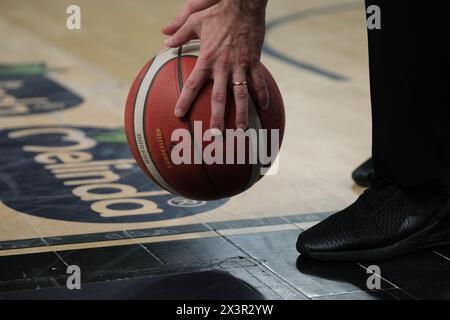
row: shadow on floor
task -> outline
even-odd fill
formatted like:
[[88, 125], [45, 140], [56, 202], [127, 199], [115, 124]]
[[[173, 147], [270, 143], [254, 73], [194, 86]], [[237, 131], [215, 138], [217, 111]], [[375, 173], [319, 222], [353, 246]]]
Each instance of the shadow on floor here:
[[84, 285], [80, 290], [69, 290], [63, 287], [37, 290], [17, 291], [0, 294], [2, 299], [35, 299], [39, 300], [54, 299], [64, 300], [69, 299], [93, 299], [97, 300], [112, 299], [155, 300], [161, 299], [180, 300], [261, 300], [265, 299], [259, 292], [247, 283], [236, 278], [225, 272], [219, 271], [205, 271], [192, 273], [120, 280], [92, 283]]

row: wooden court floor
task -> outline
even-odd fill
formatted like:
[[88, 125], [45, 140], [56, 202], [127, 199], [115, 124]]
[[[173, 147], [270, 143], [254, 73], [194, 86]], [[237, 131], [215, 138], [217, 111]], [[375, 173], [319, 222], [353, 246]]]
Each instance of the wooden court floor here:
[[[223, 270], [250, 284], [266, 297], [277, 299], [410, 299], [449, 296], [447, 276], [435, 282], [436, 270], [449, 274], [450, 251], [444, 248], [382, 263], [382, 289], [371, 292], [366, 287], [368, 265], [351, 263], [339, 264], [301, 263], [295, 250], [295, 241], [298, 234], [334, 212], [350, 204], [363, 191], [351, 181], [350, 172], [370, 155], [371, 136], [367, 41], [363, 0], [285, 0], [269, 1], [266, 39], [262, 60], [274, 76], [283, 94], [286, 110], [286, 135], [280, 157], [280, 173], [264, 179], [248, 191], [231, 199], [209, 202], [190, 201], [170, 195], [148, 181], [136, 166], [128, 150], [122, 128], [124, 103], [131, 82], [138, 71], [161, 48], [164, 39], [159, 30], [175, 16], [183, 1], [131, 0], [77, 0], [82, 12], [82, 30], [67, 30], [65, 9], [73, 2], [64, 0], [1, 0], [0, 5], [0, 91], [0, 292], [64, 285], [67, 265], [79, 264], [87, 282], [116, 279], [213, 270]], [[122, 187], [120, 196], [91, 198], [85, 190], [99, 183], [99, 177], [109, 176], [109, 186]], [[80, 152], [86, 161], [74, 166], [56, 162], [55, 157], [63, 157], [68, 152]], [[434, 290], [424, 289], [425, 283], [435, 283]], [[138, 210], [129, 203], [141, 203], [144, 209]], [[419, 269], [423, 279], [413, 276]]]

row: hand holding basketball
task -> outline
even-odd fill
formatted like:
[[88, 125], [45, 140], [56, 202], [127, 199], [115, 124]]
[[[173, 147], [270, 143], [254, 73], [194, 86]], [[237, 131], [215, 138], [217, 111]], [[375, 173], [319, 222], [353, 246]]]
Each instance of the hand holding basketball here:
[[211, 115], [210, 126], [221, 131], [224, 129], [224, 118], [227, 95], [227, 85], [232, 82], [236, 108], [236, 128], [246, 129], [248, 125], [248, 96], [247, 79], [256, 96], [259, 107], [266, 109], [269, 104], [269, 97], [260, 62], [260, 58], [265, 31], [265, 11], [267, 0], [189, 0], [176, 20], [169, 26], [163, 29], [164, 34], [171, 36], [166, 40], [166, 45], [170, 47], [177, 47], [193, 39], [199, 38], [201, 42], [200, 56], [195, 67], [186, 83], [175, 107], [176, 116], [181, 117], [185, 115], [191, 106], [199, 91], [208, 79], [213, 79], [214, 83], [211, 101]]
[[132, 85], [128, 97], [125, 110], [125, 129], [130, 148], [138, 164], [149, 177], [160, 186], [170, 192], [187, 198], [199, 200], [210, 200], [230, 197], [245, 191], [262, 178], [273, 163], [277, 169], [276, 160], [283, 138], [285, 122], [284, 104], [278, 86], [268, 70], [261, 64], [262, 76], [267, 86], [270, 97], [270, 107], [265, 111], [257, 110], [255, 99], [252, 90], [248, 98], [249, 128], [245, 131], [236, 130], [235, 124], [237, 105], [233, 96], [227, 98], [227, 111], [224, 117], [224, 131], [221, 137], [211, 137], [215, 134], [208, 129], [212, 111], [210, 103], [214, 86], [213, 81], [209, 80], [202, 86], [185, 117], [179, 119], [173, 113], [181, 88], [185, 87], [196, 67], [200, 51], [200, 41], [192, 41], [176, 49], [166, 48], [159, 53], [142, 68]]

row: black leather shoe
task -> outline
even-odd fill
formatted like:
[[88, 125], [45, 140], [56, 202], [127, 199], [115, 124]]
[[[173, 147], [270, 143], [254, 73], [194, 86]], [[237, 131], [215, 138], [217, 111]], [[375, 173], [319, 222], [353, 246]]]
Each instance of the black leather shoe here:
[[374, 187], [367, 190], [349, 207], [331, 216], [320, 223], [300, 234], [297, 243], [297, 249], [303, 256], [320, 260], [372, 260], [387, 259], [423, 248], [450, 243], [450, 195], [446, 192], [415, 190], [404, 190], [391, 183], [384, 181]]

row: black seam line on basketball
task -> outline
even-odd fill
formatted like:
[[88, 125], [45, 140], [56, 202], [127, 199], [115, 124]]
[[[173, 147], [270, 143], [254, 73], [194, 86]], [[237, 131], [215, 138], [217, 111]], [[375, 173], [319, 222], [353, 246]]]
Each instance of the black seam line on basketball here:
[[183, 84], [182, 77], [180, 77], [181, 73], [181, 63], [182, 51], [183, 45], [179, 47], [177, 61], [177, 75], [179, 90], [179, 94], [180, 96], [183, 86]]
[[[178, 51], [177, 64], [177, 77], [179, 88], [179, 94], [181, 94], [184, 85], [183, 80], [182, 73], [182, 69], [181, 58], [184, 57], [193, 57], [198, 58], [197, 56], [191, 55], [182, 56], [183, 50], [183, 46], [180, 46]], [[181, 121], [186, 122], [187, 125], [190, 133], [194, 148], [195, 148], [195, 143], [193, 137], [194, 135], [189, 115], [191, 109], [189, 109], [188, 112], [187, 117], [187, 121], [182, 119], [181, 117]], [[206, 172], [206, 178], [210, 185], [212, 185], [212, 180], [211, 182]], [[213, 185], [212, 187], [213, 191], [216, 191], [214, 187]], [[205, 171], [202, 165], [202, 171]], [[189, 196], [188, 194], [185, 195]]]
[[[61, 245], [87, 243], [109, 241], [115, 241], [154, 237], [170, 235], [176, 235], [211, 231], [211, 228], [216, 231], [227, 230], [234, 230], [247, 228], [262, 227], [281, 225], [294, 225], [300, 223], [318, 222], [330, 216], [333, 212], [322, 212], [318, 213], [286, 215], [272, 217], [226, 221], [210, 222], [167, 227], [128, 230], [74, 235], [52, 236], [46, 237], [4, 241], [0, 241], [0, 251], [12, 250], [16, 249], [23, 250], [30, 248]], [[275, 230], [270, 230], [266, 232], [277, 231]]]
[[[194, 131], [192, 127], [191, 120], [191, 109], [190, 107], [187, 113], [184, 117], [186, 117], [186, 123], [189, 129], [190, 134], [193, 145], [194, 153], [194, 158], [195, 156], [195, 151], [196, 153], [195, 147], [196, 145], [194, 137]], [[204, 173], [206, 180], [214, 193], [219, 195], [219, 193], [211, 178], [208, 173], [207, 169], [203, 161], [201, 161], [202, 172]], [[180, 94], [182, 90], [184, 85], [183, 81], [183, 77], [181, 65], [181, 58], [185, 56], [181, 56], [182, 52], [183, 51], [179, 51], [178, 62], [179, 60], [178, 67], [179, 67], [177, 71], [178, 81], [180, 89]], [[194, 100], [191, 106], [195, 103], [195, 100]], [[182, 48], [181, 46], [180, 49]]]
[[[143, 120], [142, 118], [143, 124], [144, 142], [146, 146], [147, 150], [149, 150], [149, 147], [145, 138], [146, 136], [146, 127], [144, 121], [147, 109], [147, 101], [149, 93], [152, 87], [154, 81], [159, 73], [163, 68], [165, 65], [178, 58], [176, 57], [171, 59], [170, 59], [163, 64], [155, 74], [152, 80], [146, 93], [146, 96], [144, 101], [143, 116]], [[164, 180], [166, 183], [168, 185], [180, 195], [182, 196], [184, 194], [181, 192], [166, 180], [162, 177], [161, 173], [156, 163], [152, 157], [150, 152], [148, 152], [148, 154], [155, 168], [155, 169]], [[145, 164], [145, 162], [140, 152], [138, 152], [144, 164]], [[134, 108], [133, 111], [133, 125], [134, 123], [134, 115], [136, 108]], [[157, 181], [159, 180], [155, 177], [153, 178]], [[137, 147], [138, 145], [137, 139], [136, 142]], [[136, 132], [134, 135], [136, 139]], [[137, 96], [138, 92], [136, 95], [136, 99], [138, 97]], [[164, 188], [162, 185], [160, 187]], [[153, 60], [152, 63], [153, 65]]]

